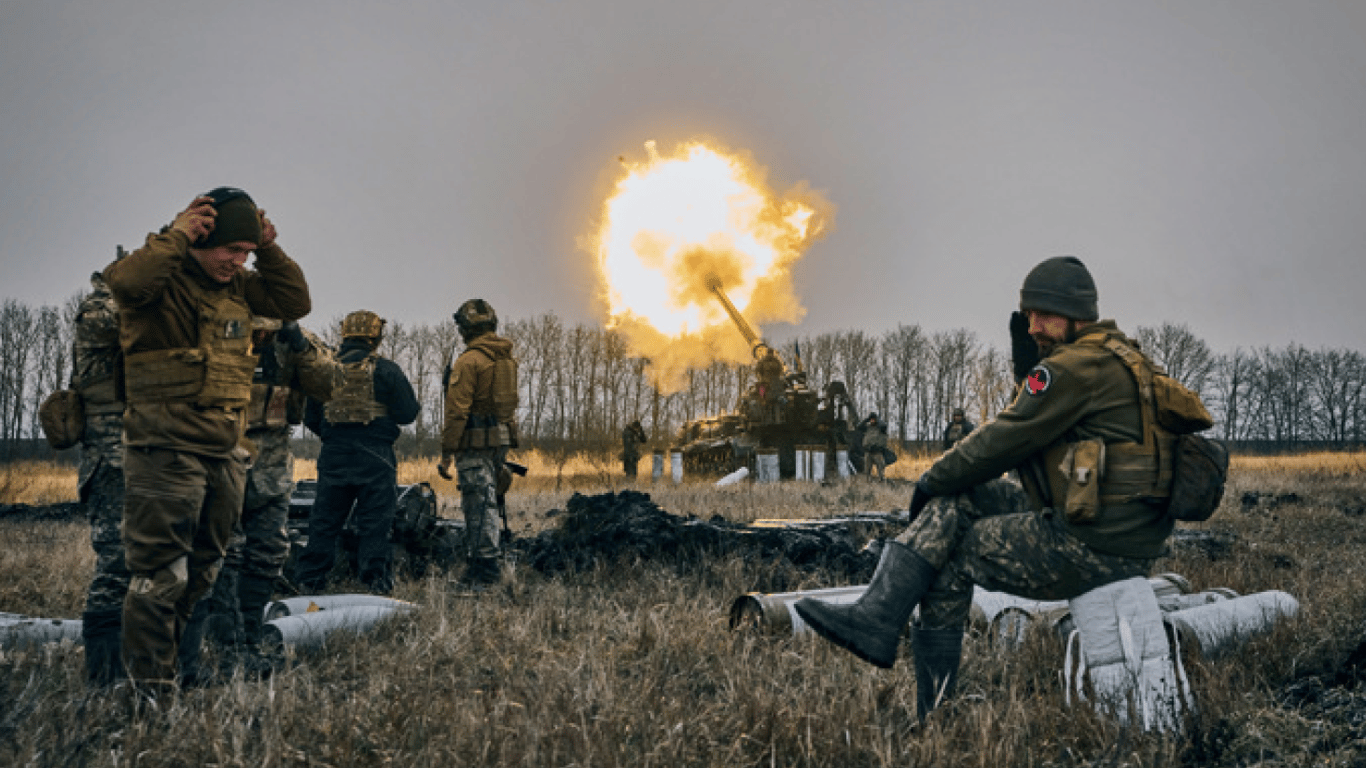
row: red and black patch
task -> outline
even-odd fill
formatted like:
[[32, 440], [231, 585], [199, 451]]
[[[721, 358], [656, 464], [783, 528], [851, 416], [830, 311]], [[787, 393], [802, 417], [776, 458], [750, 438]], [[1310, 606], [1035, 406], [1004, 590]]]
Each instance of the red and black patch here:
[[1028, 393], [1035, 396], [1042, 395], [1048, 390], [1051, 385], [1051, 374], [1049, 370], [1042, 365], [1038, 365], [1029, 373], [1025, 380], [1025, 386]]

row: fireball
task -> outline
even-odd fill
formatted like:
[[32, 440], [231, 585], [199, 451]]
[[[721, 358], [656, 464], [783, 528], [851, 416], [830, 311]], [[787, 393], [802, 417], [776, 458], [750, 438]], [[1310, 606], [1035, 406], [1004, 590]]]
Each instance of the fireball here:
[[604, 205], [600, 230], [593, 239], [609, 316], [608, 325], [624, 333], [633, 354], [649, 359], [652, 378], [663, 390], [677, 389], [688, 367], [703, 367], [715, 361], [746, 362], [751, 358], [749, 346], [726, 314], [713, 291], [719, 287], [751, 322], [797, 322], [805, 312], [792, 288], [790, 269], [810, 244], [829, 230], [833, 207], [802, 183], [781, 197], [766, 185], [765, 170], [746, 157], [698, 142], [682, 145], [670, 156], [661, 156], [653, 142], [646, 142], [647, 160], [637, 163], [622, 162], [626, 174], [618, 180]]

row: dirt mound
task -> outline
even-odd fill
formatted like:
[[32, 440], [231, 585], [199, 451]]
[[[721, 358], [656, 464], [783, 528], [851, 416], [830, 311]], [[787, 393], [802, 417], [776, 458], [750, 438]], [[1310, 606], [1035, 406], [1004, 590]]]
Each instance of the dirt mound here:
[[873, 554], [862, 551], [867, 536], [846, 525], [811, 528], [759, 528], [732, 523], [716, 516], [709, 520], [671, 514], [657, 506], [646, 492], [628, 491], [590, 496], [575, 493], [563, 511], [553, 510], [548, 514], [562, 517], [558, 527], [514, 543], [523, 561], [542, 574], [579, 573], [595, 567], [646, 561], [671, 565], [681, 571], [708, 564], [721, 556], [739, 554], [755, 563], [786, 563], [805, 574], [823, 570], [847, 584], [869, 579], [876, 564]]

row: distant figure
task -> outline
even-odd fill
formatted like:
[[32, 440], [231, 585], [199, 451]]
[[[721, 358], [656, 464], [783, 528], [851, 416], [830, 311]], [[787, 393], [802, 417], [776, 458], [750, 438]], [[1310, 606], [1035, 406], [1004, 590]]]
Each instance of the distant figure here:
[[370, 593], [387, 596], [393, 587], [390, 534], [397, 505], [396, 455], [394, 449], [402, 425], [412, 424], [421, 409], [407, 376], [396, 363], [377, 354], [386, 322], [372, 311], [360, 310], [347, 314], [341, 325], [342, 345], [336, 356], [340, 369], [326, 405], [311, 396], [306, 405], [304, 425], [320, 437], [323, 445], [317, 462], [318, 485], [316, 498], [310, 512], [308, 542], [300, 558], [296, 581], [303, 590], [316, 593], [325, 587], [334, 563], [335, 551], [348, 517], [352, 517], [359, 535], [358, 559], [359, 579]]
[[950, 421], [943, 434], [943, 450], [947, 451], [975, 429], [975, 425], [967, 419], [963, 408], [955, 408]]
[[647, 438], [639, 419], [633, 421], [625, 427], [622, 433], [622, 458], [624, 474], [630, 478], [635, 478], [637, 474], [637, 466], [640, 455], [640, 446], [647, 442]]
[[871, 413], [861, 425], [862, 435], [862, 446], [864, 457], [864, 468], [870, 480], [875, 469], [879, 480], [885, 480], [885, 468], [887, 461], [885, 452], [887, 448], [887, 426], [879, 417], [877, 413]]

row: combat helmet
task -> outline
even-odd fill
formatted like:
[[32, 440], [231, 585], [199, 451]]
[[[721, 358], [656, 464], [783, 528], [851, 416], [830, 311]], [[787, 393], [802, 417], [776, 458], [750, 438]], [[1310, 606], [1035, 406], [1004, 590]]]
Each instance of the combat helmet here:
[[357, 310], [347, 315], [342, 321], [340, 331], [343, 339], [352, 338], [363, 338], [372, 340], [376, 345], [381, 338], [386, 321], [373, 312], [366, 310]]
[[468, 340], [488, 332], [496, 332], [498, 322], [496, 314], [492, 306], [483, 299], [476, 298], [465, 301], [453, 315], [454, 319], [463, 338]]
[[1093, 278], [1084, 264], [1075, 256], [1058, 256], [1046, 260], [1037, 265], [1026, 277], [1020, 292], [1020, 311], [1025, 312], [1031, 310], [1045, 312], [1076, 320], [1093, 321], [1098, 319], [1098, 294]]

